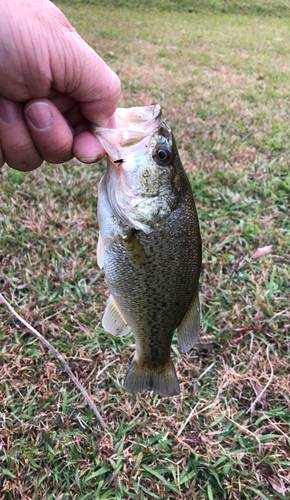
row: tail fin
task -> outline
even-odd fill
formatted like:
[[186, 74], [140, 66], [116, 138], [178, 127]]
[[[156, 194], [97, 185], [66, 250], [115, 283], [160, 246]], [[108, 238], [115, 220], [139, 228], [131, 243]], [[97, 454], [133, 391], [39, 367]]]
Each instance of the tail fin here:
[[154, 392], [162, 397], [170, 397], [180, 395], [180, 390], [178, 381], [171, 358], [164, 370], [160, 371], [161, 370], [152, 369], [138, 365], [134, 358], [132, 361], [126, 376], [124, 386], [127, 393], [137, 393], [146, 390], [153, 390]]

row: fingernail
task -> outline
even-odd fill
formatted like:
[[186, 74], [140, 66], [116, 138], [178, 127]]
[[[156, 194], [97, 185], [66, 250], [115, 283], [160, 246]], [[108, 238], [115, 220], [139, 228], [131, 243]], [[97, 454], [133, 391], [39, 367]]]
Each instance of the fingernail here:
[[95, 157], [79, 158], [80, 161], [84, 163], [92, 163], [97, 161], [98, 159], [97, 155], [96, 157]]
[[[114, 115], [109, 118], [104, 118], [98, 117], [96, 125], [97, 127], [110, 128], [116, 128], [116, 122], [115, 117]], [[94, 123], [93, 125], [95, 125]]]
[[0, 117], [3, 121], [7, 123], [11, 123], [15, 122], [20, 119], [21, 113], [21, 108], [19, 104], [17, 103], [0, 96]]
[[52, 110], [50, 105], [46, 103], [32, 103], [25, 111], [26, 116], [33, 125], [40, 130], [45, 130], [51, 126], [52, 120]]

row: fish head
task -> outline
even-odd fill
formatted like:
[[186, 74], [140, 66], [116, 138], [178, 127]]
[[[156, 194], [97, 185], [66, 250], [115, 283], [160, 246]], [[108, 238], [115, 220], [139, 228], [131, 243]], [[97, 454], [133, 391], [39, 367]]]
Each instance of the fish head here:
[[176, 183], [178, 172], [179, 157], [171, 130], [161, 118], [161, 109], [159, 105], [125, 109], [119, 107], [115, 113], [115, 128], [105, 128], [90, 124], [91, 130], [104, 147], [107, 155], [107, 171], [105, 175], [108, 198], [114, 213], [122, 222], [132, 228], [149, 233], [155, 230], [170, 214], [176, 205], [178, 189]]

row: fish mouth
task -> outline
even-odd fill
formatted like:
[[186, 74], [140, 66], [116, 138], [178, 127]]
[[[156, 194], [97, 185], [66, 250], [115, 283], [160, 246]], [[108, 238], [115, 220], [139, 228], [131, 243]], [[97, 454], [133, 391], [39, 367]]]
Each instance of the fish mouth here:
[[130, 127], [130, 125], [135, 126], [145, 127], [156, 121], [162, 114], [161, 108], [159, 104], [155, 105], [147, 106], [140, 107], [126, 108], [117, 108], [115, 113], [116, 123], [116, 127]]
[[[101, 127], [91, 124], [91, 129], [104, 148], [107, 154], [106, 186], [108, 199], [115, 216], [125, 225], [148, 234], [153, 231], [160, 222], [170, 214], [173, 200], [172, 189], [170, 182], [170, 171], [162, 170], [154, 159], [152, 153], [158, 141], [158, 135], [163, 131], [171, 134], [170, 128], [161, 120], [161, 109], [160, 105], [129, 108], [118, 108], [114, 115], [116, 128]], [[168, 140], [165, 133], [164, 141]]]
[[161, 107], [158, 105], [128, 108], [117, 108], [114, 115], [116, 126], [113, 128], [100, 127], [93, 123], [89, 123], [89, 127], [91, 131], [100, 142], [104, 148], [112, 163], [118, 163], [123, 157], [136, 152], [140, 145], [144, 146], [144, 150], [149, 149], [151, 137], [157, 132], [160, 126], [161, 116]]

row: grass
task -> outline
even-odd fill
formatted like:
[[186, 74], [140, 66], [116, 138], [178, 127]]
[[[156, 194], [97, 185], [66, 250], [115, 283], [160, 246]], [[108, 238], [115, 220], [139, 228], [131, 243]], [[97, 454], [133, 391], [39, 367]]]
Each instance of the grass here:
[[[267, 16], [273, 16], [280, 17], [289, 16], [290, 12], [290, 4], [289, 0], [261, 0], [258, 2], [250, 0], [234, 1], [236, 0], [203, 0], [202, 2], [199, 0], [157, 0], [150, 0], [87, 0], [87, 4], [102, 6], [109, 8], [124, 8], [132, 10], [143, 10], [149, 8], [155, 10], [171, 12], [175, 11], [186, 12], [192, 14], [197, 13], [222, 14], [226, 13], [231, 14], [239, 14]], [[83, 0], [63, 0], [62, 4], [66, 3], [72, 5], [78, 6], [82, 5]]]
[[[35, 173], [23, 174], [4, 167], [0, 172], [0, 260], [6, 299], [65, 356], [74, 372], [92, 396], [107, 424], [106, 432], [100, 432], [95, 418], [58, 363], [4, 308], [0, 306], [0, 423], [0, 499], [79, 499], [215, 499], [256, 500], [289, 498], [290, 492], [290, 322], [289, 303], [290, 281], [290, 179], [289, 158], [290, 136], [289, 122], [290, 68], [288, 21], [277, 17], [192, 13], [184, 12], [174, 13], [152, 10], [107, 9], [80, 2], [60, 5], [74, 26], [120, 76], [123, 89], [120, 105], [129, 107], [160, 102], [165, 117], [173, 129], [182, 159], [190, 178], [199, 214], [204, 247], [201, 286], [203, 318], [199, 344], [183, 357], [174, 338], [173, 353], [182, 392], [181, 398], [166, 400], [149, 393], [133, 396], [123, 391], [124, 377], [134, 349], [132, 334], [123, 339], [113, 339], [102, 330], [101, 319], [108, 293], [103, 272], [98, 269], [96, 259], [98, 225], [96, 215], [98, 182], [104, 171], [104, 163], [86, 166], [75, 160], [60, 166], [45, 165]], [[253, 260], [255, 250], [272, 244], [271, 253]], [[276, 2], [259, 2], [272, 7]], [[264, 389], [260, 401], [253, 404]]]

